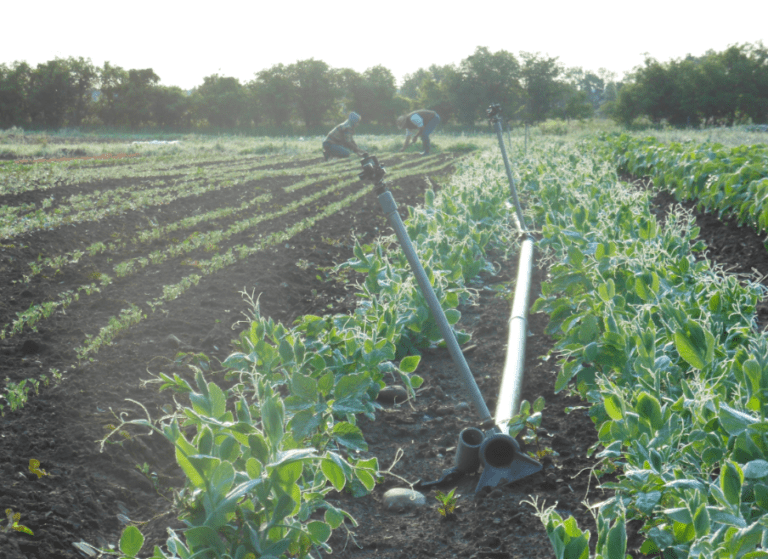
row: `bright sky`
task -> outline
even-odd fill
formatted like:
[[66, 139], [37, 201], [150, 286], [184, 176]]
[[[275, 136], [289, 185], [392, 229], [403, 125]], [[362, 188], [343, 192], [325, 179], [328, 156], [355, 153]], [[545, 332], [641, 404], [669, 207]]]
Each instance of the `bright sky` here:
[[644, 61], [644, 52], [662, 62], [688, 54], [701, 55], [708, 50], [722, 51], [733, 44], [768, 42], [768, 0], [745, 0], [731, 4], [686, 0], [644, 0], [640, 2], [609, 0], [539, 0], [490, 2], [377, 0], [306, 0], [170, 2], [162, 0], [136, 0], [117, 2], [87, 0], [45, 1], [32, 3], [9, 2], [2, 8], [3, 30], [0, 34], [0, 65], [24, 60], [32, 66], [59, 57], [84, 57], [99, 67], [106, 61], [126, 69], [152, 68], [164, 84], [191, 89], [213, 74], [235, 77], [244, 83], [253, 79], [255, 73], [279, 63], [287, 64], [310, 58], [323, 61], [335, 68], [351, 68], [359, 72], [380, 64], [390, 69], [400, 84], [405, 75], [434, 64], [458, 64], [479, 46], [513, 53], [530, 52], [557, 58], [562, 65], [595, 72], [602, 67], [616, 74], [617, 80]]

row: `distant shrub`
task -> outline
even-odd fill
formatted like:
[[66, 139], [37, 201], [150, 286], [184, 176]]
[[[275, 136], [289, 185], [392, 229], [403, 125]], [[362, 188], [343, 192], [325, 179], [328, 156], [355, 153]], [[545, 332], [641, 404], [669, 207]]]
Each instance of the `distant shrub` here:
[[245, 149], [239, 151], [238, 153], [242, 155], [255, 154], [275, 153], [283, 150], [285, 146], [280, 146], [273, 143], [268, 143]]
[[632, 130], [641, 130], [654, 129], [659, 127], [655, 124], [646, 116], [640, 116], [633, 120], [629, 127]]
[[569, 128], [568, 123], [559, 119], [548, 120], [538, 125], [538, 128], [541, 135], [548, 135], [563, 136], [568, 134]]
[[481, 149], [478, 145], [472, 142], [459, 142], [452, 144], [447, 148], [449, 152], [460, 153], [466, 153], [474, 151]]

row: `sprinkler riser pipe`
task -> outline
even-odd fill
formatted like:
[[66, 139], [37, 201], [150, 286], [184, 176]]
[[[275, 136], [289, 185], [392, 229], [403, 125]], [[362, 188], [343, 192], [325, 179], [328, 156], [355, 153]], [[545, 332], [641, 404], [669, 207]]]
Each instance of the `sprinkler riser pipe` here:
[[506, 172], [510, 186], [510, 190], [513, 200], [515, 208], [515, 217], [517, 224], [518, 230], [522, 232], [526, 231], [525, 221], [522, 213], [522, 209], [520, 204], [515, 186], [511, 168], [506, 151], [502, 135], [501, 120], [500, 118], [495, 118], [495, 128]]
[[483, 424], [488, 424], [492, 419], [490, 413], [458, 344], [455, 335], [435, 294], [427, 276], [421, 264], [405, 227], [397, 211], [397, 205], [389, 191], [385, 191], [378, 196], [379, 203], [383, 211], [395, 233], [434, 318], [446, 343], [450, 355], [459, 372], [462, 381], [470, 399]]
[[454, 468], [458, 471], [465, 473], [471, 473], [476, 471], [480, 465], [480, 461], [479, 450], [484, 440], [485, 435], [482, 430], [472, 427], [460, 431], [454, 463]]

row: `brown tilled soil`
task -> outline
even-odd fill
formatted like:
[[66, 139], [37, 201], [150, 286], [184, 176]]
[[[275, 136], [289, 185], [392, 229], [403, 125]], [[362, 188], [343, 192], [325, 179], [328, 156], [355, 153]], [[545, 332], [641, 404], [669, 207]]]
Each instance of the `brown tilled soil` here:
[[[160, 372], [184, 374], [184, 367], [173, 362], [178, 352], [203, 352], [215, 360], [225, 358], [238, 331], [237, 322], [248, 308], [240, 291], [260, 293], [261, 313], [288, 324], [300, 315], [350, 312], [355, 306], [354, 287], [333, 280], [327, 269], [351, 257], [352, 233], [366, 241], [389, 230], [372, 195], [281, 245], [204, 279], [181, 298], [169, 304], [98, 352], [92, 362], [78, 362], [72, 349], [130, 301], [150, 300], [164, 284], [173, 283], [186, 268], [181, 259], [147, 271], [83, 300], [31, 331], [0, 341], [0, 375], [16, 381], [56, 368], [65, 373], [63, 381], [34, 395], [22, 410], [0, 417], [0, 510], [12, 508], [35, 535], [0, 531], [0, 558], [72, 558], [85, 556], [73, 544], [84, 541], [97, 546], [116, 544], [125, 522], [137, 524], [148, 539], [141, 555], [149, 555], [154, 544], [163, 545], [167, 527], [182, 528], [172, 507], [173, 492], [184, 480], [166, 440], [137, 434], [100, 452], [99, 442], [118, 413], [138, 417], [142, 411], [125, 398], [140, 401], [155, 418], [173, 396], [141, 382]], [[477, 423], [446, 350], [425, 351], [418, 372], [426, 380], [415, 402], [383, 405], [375, 422], [360, 421], [370, 448], [382, 467], [391, 471], [368, 497], [355, 499], [349, 493], [331, 494], [330, 499], [352, 514], [360, 524], [349, 533], [339, 529], [330, 540], [335, 555], [344, 558], [389, 557], [422, 559], [428, 557], [529, 558], [553, 556], [546, 534], [527, 499], [556, 506], [562, 515], [571, 514], [594, 534], [594, 525], [583, 501], [597, 502], [607, 497], [589, 471], [596, 464], [585, 452], [597, 440], [591, 421], [581, 410], [566, 414], [565, 407], [580, 405], [579, 399], [552, 390], [557, 370], [555, 357], [545, 358], [553, 342], [543, 333], [547, 317], [530, 315], [523, 397], [531, 401], [542, 395], [547, 403], [539, 439], [557, 453], [538, 475], [475, 494], [478, 474], [468, 475], [443, 488], [460, 494], [456, 515], [446, 520], [436, 511], [435, 489], [424, 489], [429, 505], [415, 510], [390, 510], [381, 501], [387, 489], [435, 479], [452, 464], [459, 431]], [[107, 264], [96, 257], [58, 276], [20, 283], [27, 264], [40, 253], [55, 254], [113, 235], [128, 235], [149, 218], [163, 222], [196, 210], [202, 204], [228, 204], [247, 194], [242, 191], [121, 215], [104, 222], [0, 241], [0, 325], [33, 302], [48, 299]], [[486, 287], [515, 278], [517, 262], [498, 262], [500, 274], [481, 278], [478, 305], [462, 309], [462, 326], [474, 336], [463, 352], [492, 411], [506, 352], [509, 301]], [[768, 257], [760, 236], [702, 214], [698, 218], [711, 257], [738, 272], [768, 274]], [[444, 171], [433, 177], [418, 175], [389, 184], [403, 215], [407, 206], [420, 204], [426, 187], [438, 189], [447, 176]], [[252, 191], [272, 191], [274, 205], [281, 204], [282, 177], [247, 186]], [[62, 186], [45, 194], [60, 199], [71, 192], [120, 186], [115, 184]], [[256, 234], [280, 230], [318, 209], [314, 206], [293, 217], [266, 224]], [[28, 469], [29, 459], [37, 459], [49, 475], [39, 478]], [[533, 302], [547, 271], [536, 269], [531, 296]], [[673, 202], [667, 195], [656, 197], [660, 209]], [[630, 531], [630, 546], [637, 547], [642, 541]], [[13, 197], [3, 197], [0, 204], [14, 203]]]

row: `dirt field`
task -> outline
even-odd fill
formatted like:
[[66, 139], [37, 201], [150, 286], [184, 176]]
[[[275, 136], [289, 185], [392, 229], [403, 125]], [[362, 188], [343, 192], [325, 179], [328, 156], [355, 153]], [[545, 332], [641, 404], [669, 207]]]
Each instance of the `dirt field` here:
[[[78, 361], [74, 348], [132, 301], [147, 301], [159, 296], [163, 287], [188, 273], [196, 258], [209, 258], [210, 247], [148, 267], [80, 300], [31, 329], [0, 341], [0, 377], [16, 382], [57, 368], [64, 380], [31, 396], [24, 409], [0, 417], [0, 509], [12, 508], [35, 535], [0, 532], [0, 558], [70, 558], [88, 556], [72, 545], [80, 541], [103, 547], [116, 544], [126, 522], [137, 524], [147, 537], [142, 556], [164, 543], [166, 527], [181, 528], [172, 506], [173, 492], [184, 480], [168, 442], [156, 436], [133, 435], [99, 453], [99, 442], [117, 414], [141, 415], [140, 409], [124, 399], [139, 400], [156, 418], [173, 395], [142, 384], [152, 373], [185, 371], [177, 353], [203, 353], [214, 359], [225, 359], [246, 306], [240, 291], [260, 293], [261, 313], [288, 324], [300, 315], [348, 312], [355, 307], [354, 289], [328, 277], [328, 268], [351, 257], [352, 234], [366, 241], [389, 230], [372, 193], [281, 244], [209, 276], [98, 351], [91, 361]], [[352, 514], [360, 525], [349, 534], [340, 529], [329, 540], [335, 556], [345, 558], [382, 557], [412, 558], [441, 557], [552, 557], [552, 551], [544, 529], [525, 501], [534, 497], [576, 517], [581, 527], [594, 528], [583, 501], [598, 502], [606, 497], [589, 471], [595, 462], [584, 453], [597, 440], [591, 420], [578, 410], [566, 415], [565, 407], [580, 405], [579, 399], [551, 392], [556, 373], [555, 359], [542, 359], [552, 345], [544, 332], [546, 316], [530, 316], [523, 397], [531, 401], [542, 395], [547, 401], [540, 438], [557, 453], [540, 474], [475, 495], [478, 475], [470, 475], [442, 489], [456, 488], [460, 498], [456, 516], [446, 520], [437, 513], [433, 490], [425, 490], [429, 506], [411, 511], [387, 510], [381, 500], [389, 488], [435, 479], [452, 464], [458, 432], [476, 423], [446, 350], [425, 351], [417, 373], [426, 379], [413, 405], [383, 405], [375, 422], [360, 421], [371, 451], [391, 473], [367, 498], [353, 499], [348, 493], [332, 494], [330, 499]], [[57, 273], [40, 274], [24, 283], [30, 260], [70, 251], [101, 239], [128, 237], [149, 222], [168, 223], [205, 208], [231, 205], [259, 191], [273, 194], [260, 210], [265, 212], [328, 186], [322, 180], [296, 194], [287, 195], [282, 187], [302, 177], [300, 167], [320, 160], [280, 163], [289, 173], [161, 206], [123, 212], [101, 220], [0, 240], [0, 324], [8, 323], [34, 301], [48, 300], [109, 266], [110, 253], [85, 258]], [[462, 326], [474, 336], [464, 353], [491, 411], [494, 407], [507, 344], [508, 300], [482, 288], [479, 305], [462, 309]], [[703, 238], [710, 246], [710, 256], [736, 273], [768, 273], [768, 257], [761, 238], [708, 216], [698, 216]], [[426, 187], [439, 189], [451, 167], [390, 181], [390, 187], [403, 215], [407, 206], [420, 204]], [[40, 194], [32, 192], [0, 197], [0, 206], [40, 201], [35, 196], [57, 197], [130, 185], [133, 178], [119, 182], [64, 185]], [[278, 231], [318, 212], [328, 201], [323, 198], [295, 213], [271, 221], [226, 242], [233, 246]], [[498, 262], [502, 273], [483, 279], [486, 286], [511, 280], [517, 272], [514, 262]], [[37, 459], [49, 475], [39, 478], [28, 469], [29, 459]], [[538, 295], [545, 271], [536, 269], [531, 300]], [[134, 257], [152, 247], [128, 247], [122, 258]], [[274, 167], [267, 158], [253, 158], [253, 168]], [[668, 196], [657, 196], [661, 212], [671, 201]], [[630, 527], [630, 549], [641, 544]], [[362, 188], [359, 182], [345, 188], [343, 195]], [[205, 226], [226, 228], [227, 219]], [[448, 161], [459, 156], [445, 154], [433, 158]]]

